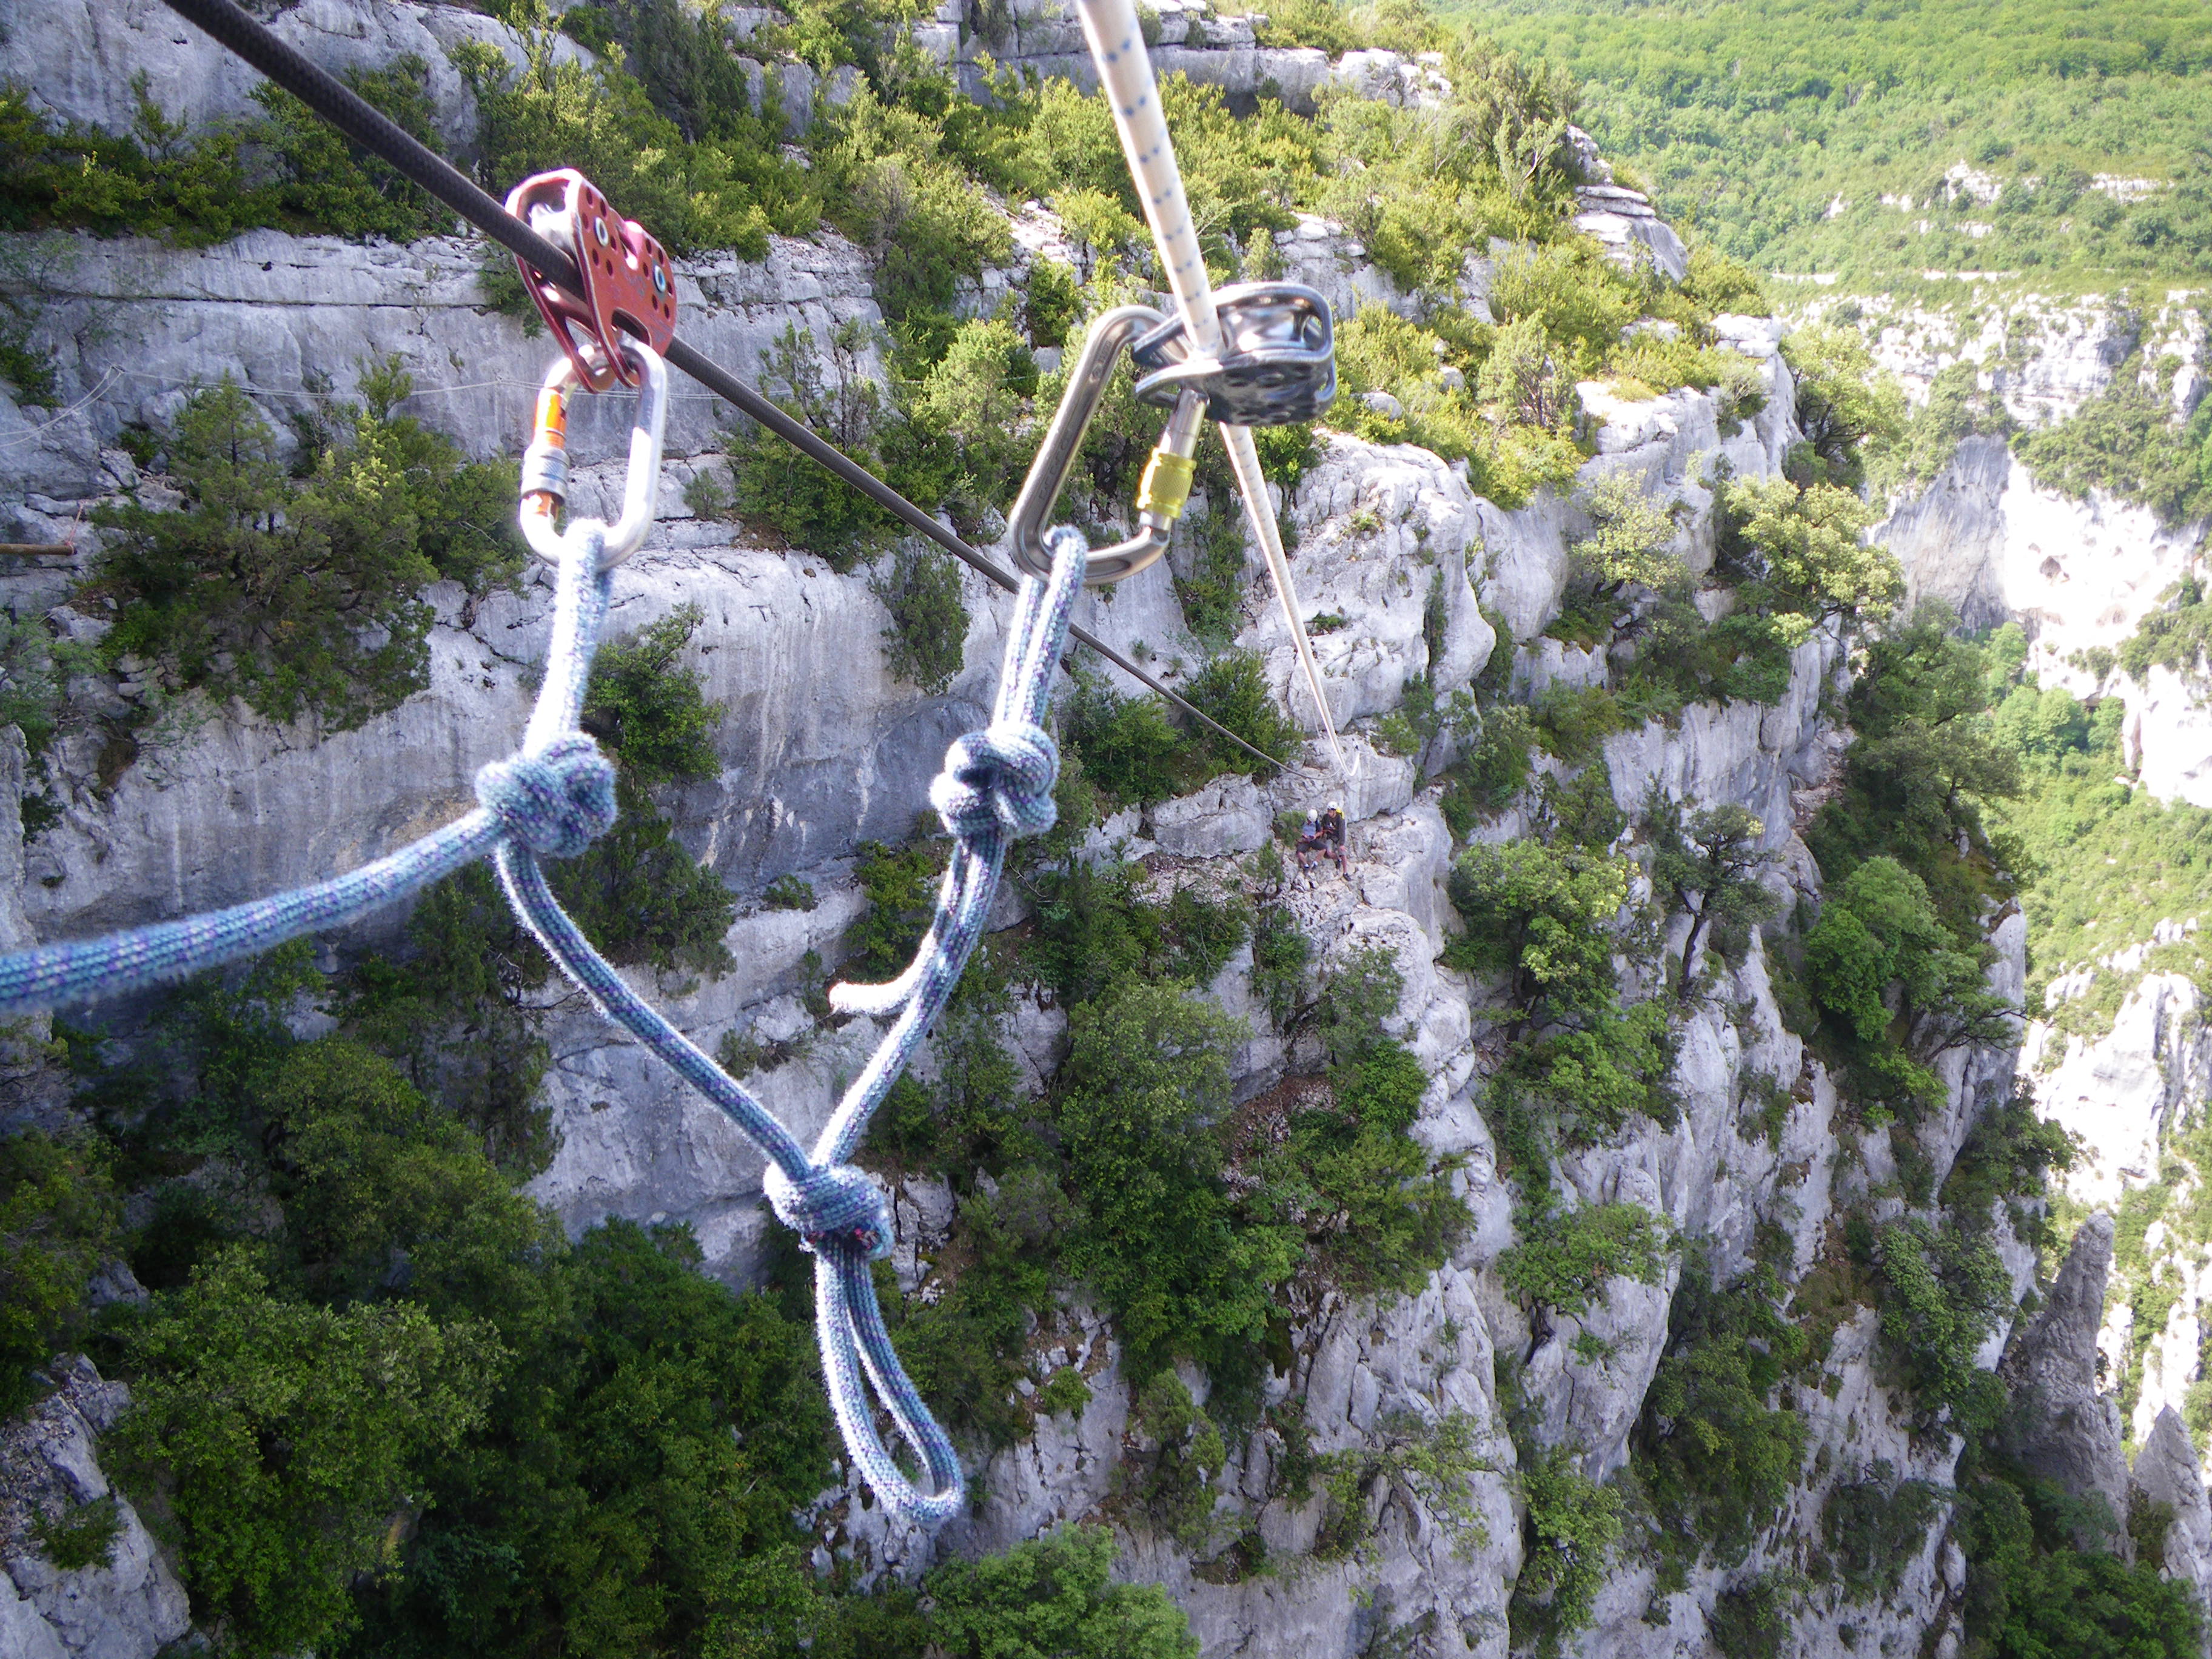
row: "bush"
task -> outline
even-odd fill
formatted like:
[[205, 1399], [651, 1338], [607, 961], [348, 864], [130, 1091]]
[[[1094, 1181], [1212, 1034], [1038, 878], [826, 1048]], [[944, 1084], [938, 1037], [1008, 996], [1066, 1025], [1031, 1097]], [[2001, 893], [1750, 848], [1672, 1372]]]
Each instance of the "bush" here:
[[1165, 705], [1155, 697], [1127, 698], [1115, 692], [1101, 676], [1078, 668], [1074, 690], [1062, 708], [1061, 726], [1066, 744], [1080, 758], [1085, 774], [1104, 793], [1131, 805], [1151, 805], [1177, 793], [1185, 739], [1167, 715]]
[[1300, 1254], [1296, 1234], [1279, 1225], [1239, 1225], [1234, 1200], [1222, 1182], [1223, 1153], [1213, 1128], [1230, 1107], [1227, 1048], [1245, 1036], [1241, 1025], [1174, 986], [1132, 983], [1070, 1013], [1069, 1048], [1051, 1119], [1064, 1145], [1069, 1191], [1085, 1212], [1065, 1258], [1073, 1276], [1091, 1286], [1116, 1318], [1135, 1375], [1154, 1372], [1181, 1354], [1215, 1370], [1243, 1358], [1266, 1331], [1275, 1286], [1289, 1277]]
[[943, 693], [963, 666], [969, 618], [963, 599], [959, 567], [947, 554], [904, 544], [895, 553], [890, 569], [871, 578], [869, 589], [890, 611], [890, 623], [882, 631], [888, 664], [896, 677], [933, 696]]
[[[1295, 753], [1304, 738], [1293, 721], [1275, 702], [1265, 679], [1261, 661], [1255, 653], [1231, 651], [1217, 657], [1188, 683], [1183, 694], [1194, 707], [1276, 762], [1285, 761]], [[1193, 734], [1210, 775], [1247, 770], [1256, 781], [1269, 775], [1269, 769], [1211, 731], [1203, 729]]]
[[100, 1148], [89, 1139], [58, 1139], [35, 1129], [0, 1137], [0, 1420], [15, 1416], [42, 1392], [33, 1376], [82, 1329], [87, 1286], [112, 1250], [120, 1215]]
[[1076, 1527], [1018, 1545], [1004, 1555], [948, 1565], [930, 1574], [925, 1586], [933, 1604], [929, 1636], [948, 1655], [990, 1655], [994, 1659], [1195, 1659], [1200, 1647], [1182, 1612], [1158, 1586], [1109, 1583], [1115, 1550], [1113, 1532], [1104, 1527]]
[[1586, 1478], [1575, 1466], [1571, 1453], [1562, 1448], [1523, 1456], [1518, 1479], [1525, 1506], [1522, 1530], [1527, 1553], [1509, 1606], [1514, 1646], [1533, 1641], [1538, 1655], [1557, 1655], [1565, 1639], [1588, 1626], [1610, 1554], [1623, 1531], [1620, 1494]]
[[512, 471], [464, 462], [450, 441], [389, 410], [410, 391], [407, 378], [386, 366], [363, 376], [368, 407], [338, 411], [346, 434], [329, 441], [305, 478], [287, 477], [271, 432], [240, 387], [228, 379], [188, 398], [166, 441], [170, 479], [186, 498], [180, 511], [158, 511], [133, 501], [100, 512], [97, 521], [118, 535], [95, 562], [85, 596], [112, 606], [115, 623], [101, 647], [112, 664], [133, 656], [154, 664], [170, 689], [239, 697], [267, 719], [287, 721], [311, 714], [337, 730], [357, 726], [427, 685], [429, 608], [419, 596], [428, 583], [449, 576], [479, 592], [519, 568], [520, 550], [503, 521], [512, 511]]
[[1267, 1007], [1278, 1028], [1286, 1024], [1294, 1008], [1312, 950], [1311, 941], [1286, 908], [1269, 905], [1259, 910], [1254, 921], [1252, 934], [1253, 960], [1250, 976], [1253, 993]]
[[1824, 1499], [1820, 1515], [1821, 1540], [1827, 1552], [1827, 1571], [1841, 1583], [1847, 1601], [1863, 1604], [1887, 1599], [1923, 1546], [1929, 1525], [1943, 1506], [1945, 1493], [1926, 1482], [1898, 1479], [1893, 1464], [1879, 1459], [1862, 1470], [1855, 1480], [1836, 1481]]
[[1973, 1363], [1984, 1340], [2011, 1308], [2010, 1278], [1987, 1238], [1909, 1219], [1881, 1228], [1869, 1253], [1882, 1287], [1881, 1328], [1886, 1344], [1926, 1422], [1942, 1422], [1970, 1437], [1993, 1425], [2004, 1401], [2001, 1384]]
[[[254, 95], [270, 113], [262, 122], [213, 125], [193, 137], [153, 103], [143, 70], [131, 82], [137, 107], [130, 135], [113, 135], [71, 124], [58, 130], [16, 88], [0, 86], [0, 228], [82, 227], [107, 234], [153, 234], [190, 246], [209, 246], [258, 226], [406, 241], [450, 228], [450, 213], [271, 85], [258, 88]], [[343, 77], [353, 89], [434, 151], [425, 63], [410, 55], [374, 70], [354, 70]]]
[[1686, 1262], [1670, 1310], [1668, 1339], [1633, 1437], [1637, 1468], [1672, 1544], [1705, 1552], [1727, 1565], [1741, 1561], [1758, 1534], [1771, 1522], [1795, 1482], [1805, 1449], [1806, 1425], [1788, 1406], [1770, 1402], [1805, 1351], [1808, 1340], [1778, 1311], [1781, 1287], [1771, 1268], [1755, 1267], [1741, 1283], [1725, 1290], [1714, 1286], [1702, 1253], [1692, 1253]]
[[1497, 1261], [1501, 1283], [1511, 1293], [1527, 1302], [1546, 1305], [1565, 1316], [1577, 1316], [1601, 1296], [1608, 1281], [1614, 1277], [1631, 1277], [1648, 1285], [1660, 1282], [1667, 1241], [1664, 1225], [1640, 1206], [1631, 1203], [1604, 1203], [1528, 1216], [1523, 1238], [1500, 1254]]
[[131, 1344], [134, 1406], [112, 1436], [128, 1478], [143, 1498], [159, 1492], [181, 1543], [195, 1620], [232, 1652], [270, 1656], [327, 1646], [355, 1626], [351, 1582], [391, 1561], [391, 1516], [404, 1504], [418, 1470], [483, 1421], [501, 1356], [489, 1328], [466, 1320], [440, 1326], [418, 1306], [364, 1304], [340, 1312], [277, 1297], [246, 1249], [221, 1254], [164, 1304]]
[[1448, 880], [1447, 892], [1466, 929], [1445, 948], [1443, 961], [1463, 970], [1503, 978], [1514, 1001], [1525, 1007], [1538, 998], [1565, 1010], [1609, 1003], [1613, 991], [1613, 925], [1627, 895], [1627, 866], [1616, 859], [1524, 841], [1501, 847], [1475, 846], [1461, 855]]

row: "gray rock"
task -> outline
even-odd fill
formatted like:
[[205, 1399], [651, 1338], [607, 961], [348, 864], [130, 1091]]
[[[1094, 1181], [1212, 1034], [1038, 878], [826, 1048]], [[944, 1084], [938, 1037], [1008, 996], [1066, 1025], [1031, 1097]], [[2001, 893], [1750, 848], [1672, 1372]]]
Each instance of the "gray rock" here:
[[[2045, 1304], [2031, 1324], [2018, 1334], [2004, 1364], [2015, 1383], [2014, 1424], [2008, 1430], [2008, 1449], [2027, 1471], [2051, 1479], [2074, 1495], [2103, 1500], [2115, 1522], [2124, 1522], [2127, 1513], [2128, 1474], [2117, 1406], [2098, 1392], [2098, 1336], [2114, 1232], [2112, 1217], [2100, 1210], [2081, 1224]], [[2127, 1541], [2124, 1533], [2116, 1541], [2124, 1550]]]

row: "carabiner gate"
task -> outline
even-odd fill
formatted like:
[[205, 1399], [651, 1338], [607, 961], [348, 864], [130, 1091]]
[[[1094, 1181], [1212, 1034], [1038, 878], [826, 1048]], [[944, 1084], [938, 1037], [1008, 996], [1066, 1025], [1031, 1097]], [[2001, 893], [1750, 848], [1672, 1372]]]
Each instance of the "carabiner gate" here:
[[622, 516], [612, 526], [599, 520], [572, 520], [564, 532], [555, 528], [556, 514], [566, 502], [569, 467], [566, 447], [568, 398], [582, 376], [567, 355], [556, 361], [545, 374], [537, 398], [533, 436], [521, 461], [520, 524], [526, 541], [541, 557], [558, 564], [567, 547], [581, 534], [601, 538], [600, 570], [612, 569], [637, 550], [654, 521], [668, 400], [668, 378], [665, 362], [651, 346], [633, 337], [623, 337], [620, 346], [643, 376], [633, 422]]

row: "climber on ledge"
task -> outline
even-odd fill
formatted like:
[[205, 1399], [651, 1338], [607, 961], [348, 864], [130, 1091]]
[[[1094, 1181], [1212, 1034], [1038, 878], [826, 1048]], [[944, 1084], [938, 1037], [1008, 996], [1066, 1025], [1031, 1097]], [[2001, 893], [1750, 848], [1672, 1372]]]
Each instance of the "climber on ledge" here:
[[1336, 862], [1340, 875], [1348, 875], [1348, 829], [1341, 803], [1332, 801], [1319, 819], [1322, 855]]

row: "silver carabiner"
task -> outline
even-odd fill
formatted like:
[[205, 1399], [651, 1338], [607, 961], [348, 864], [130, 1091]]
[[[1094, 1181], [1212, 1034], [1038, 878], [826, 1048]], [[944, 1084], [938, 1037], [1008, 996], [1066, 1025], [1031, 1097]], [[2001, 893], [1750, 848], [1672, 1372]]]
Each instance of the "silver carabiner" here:
[[564, 532], [555, 529], [556, 514], [566, 501], [569, 467], [566, 446], [567, 401], [580, 377], [574, 364], [566, 355], [556, 361], [544, 378], [537, 400], [532, 438], [521, 464], [520, 523], [526, 542], [543, 559], [559, 564], [567, 548], [581, 534], [601, 537], [600, 570], [611, 569], [636, 550], [654, 522], [668, 400], [668, 375], [663, 358], [645, 343], [625, 336], [620, 344], [644, 375], [633, 421], [622, 517], [611, 526], [599, 520], [572, 520]]
[[[1008, 519], [1013, 560], [1026, 574], [1048, 577], [1054, 564], [1043, 544], [1044, 523], [1071, 473], [1085, 433], [1105, 394], [1121, 354], [1140, 336], [1158, 330], [1166, 319], [1155, 308], [1134, 305], [1112, 308], [1096, 319], [1085, 336], [1050, 426]], [[1085, 586], [1100, 586], [1121, 580], [1152, 565], [1166, 550], [1174, 524], [1189, 493], [1203, 399], [1194, 395], [1179, 401], [1143, 475], [1137, 501], [1139, 532], [1126, 541], [1090, 554]]]

